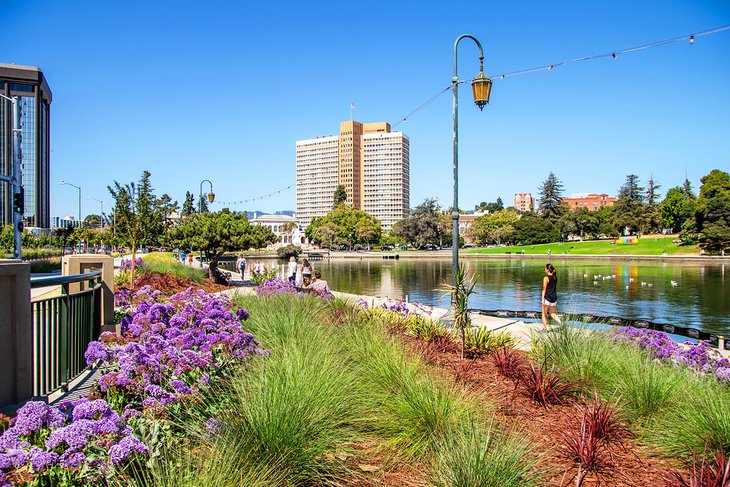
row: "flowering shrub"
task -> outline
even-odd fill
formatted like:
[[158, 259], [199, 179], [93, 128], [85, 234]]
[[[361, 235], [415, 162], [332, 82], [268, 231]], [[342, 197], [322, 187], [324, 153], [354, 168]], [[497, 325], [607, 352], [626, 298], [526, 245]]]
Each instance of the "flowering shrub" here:
[[210, 295], [201, 290], [190, 289], [174, 295], [166, 302], [160, 302], [160, 293], [145, 285], [127, 301], [137, 307], [130, 309], [121, 321], [121, 334], [103, 333], [99, 340], [90, 343], [85, 354], [87, 365], [100, 361], [107, 372], [98, 380], [98, 392], [114, 406], [124, 410], [125, 417], [135, 416], [139, 406], [154, 411], [160, 411], [171, 404], [186, 400], [197, 400], [200, 396], [200, 389], [206, 387], [212, 378], [225, 374], [227, 364], [245, 359], [250, 355], [263, 354], [253, 336], [242, 329], [241, 322], [249, 318], [248, 311], [241, 309], [233, 310], [233, 305], [227, 297]]
[[256, 291], [259, 296], [267, 296], [281, 294], [299, 294], [299, 292], [296, 288], [294, 282], [278, 278], [274, 278], [266, 281], [262, 284], [256, 287]]
[[[131, 270], [132, 266], [132, 259], [122, 259], [120, 269], [123, 270]], [[143, 259], [139, 257], [138, 257], [134, 260], [135, 268], [142, 267], [145, 263]]]
[[666, 333], [653, 330], [627, 327], [617, 331], [614, 337], [615, 341], [633, 343], [650, 352], [651, 356], [657, 360], [677, 366], [685, 366], [696, 371], [701, 375], [713, 375], [718, 381], [730, 383], [730, 360], [724, 358], [716, 351], [703, 343], [697, 344], [686, 343], [682, 344], [673, 341]]
[[[423, 305], [417, 302], [412, 303], [412, 307], [411, 309], [405, 301], [388, 299], [382, 303], [380, 307], [384, 309], [407, 317], [411, 314], [422, 316], [425, 315], [430, 316], [432, 311], [428, 309]], [[357, 303], [367, 311], [367, 302], [361, 299], [362, 303]]]
[[148, 455], [148, 447], [132, 435], [132, 430], [124, 424], [120, 416], [104, 401], [82, 399], [73, 403], [66, 403], [59, 409], [40, 402], [29, 402], [19, 409], [11, 427], [0, 436], [0, 486], [33, 482], [38, 485], [82, 485], [101, 482], [112, 475], [118, 475], [120, 470], [136, 457]]

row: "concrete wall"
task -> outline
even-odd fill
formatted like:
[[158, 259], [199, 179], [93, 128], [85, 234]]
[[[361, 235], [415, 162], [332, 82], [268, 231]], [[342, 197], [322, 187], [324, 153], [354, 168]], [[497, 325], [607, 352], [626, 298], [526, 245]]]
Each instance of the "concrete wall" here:
[[30, 399], [33, 393], [32, 366], [32, 322], [30, 296], [30, 264], [15, 260], [0, 260], [0, 407], [18, 403]]
[[[114, 299], [113, 295], [114, 285], [114, 259], [109, 256], [101, 254], [78, 254], [63, 257], [62, 264], [62, 276], [80, 274], [98, 271], [102, 271], [102, 325], [110, 325], [114, 323]], [[88, 287], [86, 283], [69, 284], [69, 293], [73, 293], [78, 292]]]

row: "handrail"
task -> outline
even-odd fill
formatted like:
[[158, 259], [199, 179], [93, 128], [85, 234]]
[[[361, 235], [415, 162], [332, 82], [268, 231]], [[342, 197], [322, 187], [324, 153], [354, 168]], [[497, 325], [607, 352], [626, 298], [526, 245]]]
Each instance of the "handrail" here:
[[47, 287], [48, 286], [69, 284], [74, 283], [87, 281], [98, 278], [101, 278], [101, 271], [97, 271], [81, 274], [52, 277], [31, 278], [31, 288]]

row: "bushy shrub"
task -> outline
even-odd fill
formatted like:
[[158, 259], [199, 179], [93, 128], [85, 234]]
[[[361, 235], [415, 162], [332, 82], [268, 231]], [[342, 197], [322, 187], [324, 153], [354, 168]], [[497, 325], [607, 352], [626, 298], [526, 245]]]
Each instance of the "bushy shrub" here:
[[298, 258], [302, 251], [301, 247], [293, 244], [288, 244], [288, 245], [277, 248], [277, 256], [281, 259], [288, 261], [291, 257]]
[[465, 330], [465, 344], [466, 348], [472, 351], [483, 352], [488, 352], [502, 348], [513, 348], [517, 341], [510, 333], [505, 331], [493, 332], [485, 327], [478, 327]]

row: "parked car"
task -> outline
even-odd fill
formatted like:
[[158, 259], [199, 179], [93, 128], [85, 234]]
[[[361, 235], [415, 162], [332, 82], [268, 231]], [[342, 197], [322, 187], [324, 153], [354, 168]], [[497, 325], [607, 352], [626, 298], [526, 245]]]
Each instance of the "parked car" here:
[[426, 245], [421, 245], [419, 248], [419, 250], [430, 250], [428, 251], [438, 250], [438, 248], [436, 245], [432, 244], [424, 244]]
[[394, 249], [394, 246], [392, 245], [383, 245], [381, 248], [381, 250], [386, 251], [390, 251]]

